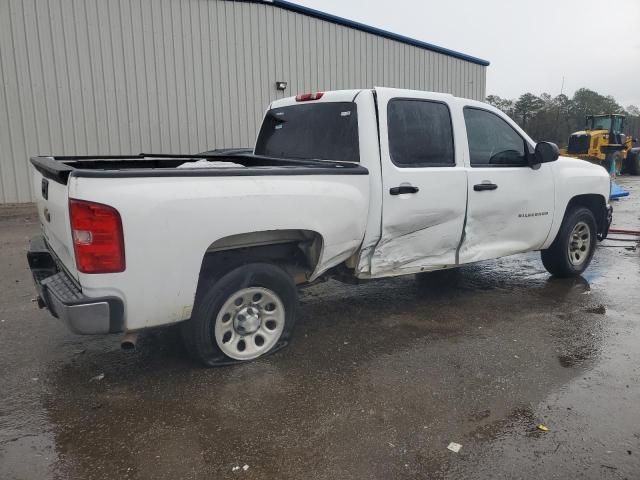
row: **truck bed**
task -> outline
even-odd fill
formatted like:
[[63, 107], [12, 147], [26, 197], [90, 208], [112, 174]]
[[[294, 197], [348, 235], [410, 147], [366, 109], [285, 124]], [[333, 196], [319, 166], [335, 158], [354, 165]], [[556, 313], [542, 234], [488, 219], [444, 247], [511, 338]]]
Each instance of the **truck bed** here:
[[[69, 176], [99, 178], [126, 177], [154, 177], [235, 176], [280, 175], [367, 175], [369, 170], [357, 163], [322, 160], [300, 160], [257, 156], [241, 150], [191, 155], [157, 154], [142, 153], [135, 155], [111, 156], [40, 156], [31, 158], [31, 163], [44, 177], [66, 185]], [[211, 161], [212, 166], [185, 168], [186, 164], [204, 161]]]

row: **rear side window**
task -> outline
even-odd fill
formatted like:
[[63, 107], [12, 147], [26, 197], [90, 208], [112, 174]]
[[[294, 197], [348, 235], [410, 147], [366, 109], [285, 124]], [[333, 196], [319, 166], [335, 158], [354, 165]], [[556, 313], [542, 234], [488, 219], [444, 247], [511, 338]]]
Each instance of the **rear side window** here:
[[447, 105], [437, 102], [407, 99], [397, 99], [389, 102], [388, 107], [388, 130], [390, 154], [392, 162], [399, 167], [420, 167], [453, 166], [455, 162], [454, 153], [453, 132], [450, 113]]
[[314, 159], [359, 162], [359, 151], [357, 105], [351, 102], [335, 102], [331, 103], [312, 103], [273, 109], [268, 111], [263, 123], [256, 143], [255, 154], [270, 157], [297, 159]]
[[472, 167], [487, 166], [505, 167], [510, 166], [528, 166], [527, 151], [525, 141], [508, 123], [494, 113], [474, 108], [465, 107], [464, 114], [469, 145], [470, 163]]

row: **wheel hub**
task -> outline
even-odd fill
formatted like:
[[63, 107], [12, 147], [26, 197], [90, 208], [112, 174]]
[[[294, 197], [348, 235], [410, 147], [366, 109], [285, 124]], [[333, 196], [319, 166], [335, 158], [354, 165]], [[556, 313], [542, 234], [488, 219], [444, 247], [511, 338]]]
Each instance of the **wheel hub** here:
[[240, 289], [229, 296], [220, 309], [215, 320], [214, 334], [216, 343], [222, 352], [229, 357], [236, 360], [250, 360], [258, 357], [272, 349], [277, 343], [283, 332], [285, 324], [286, 314], [284, 305], [277, 293], [272, 290], [262, 287], [250, 287]]
[[234, 328], [237, 333], [241, 335], [250, 335], [256, 332], [260, 328], [262, 321], [261, 317], [262, 317], [258, 307], [254, 306], [246, 306], [237, 312], [234, 319]]
[[568, 248], [568, 254], [570, 262], [574, 265], [578, 266], [585, 262], [590, 253], [591, 239], [591, 231], [588, 225], [583, 222], [578, 222], [571, 233]]

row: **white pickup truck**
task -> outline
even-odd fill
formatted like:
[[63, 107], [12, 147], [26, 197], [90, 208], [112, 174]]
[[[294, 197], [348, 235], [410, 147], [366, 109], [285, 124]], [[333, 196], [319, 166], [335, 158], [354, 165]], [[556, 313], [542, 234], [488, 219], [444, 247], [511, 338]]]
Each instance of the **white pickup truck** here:
[[117, 157], [33, 157], [31, 161], [42, 235], [32, 240], [28, 256], [41, 304], [78, 334], [128, 333], [183, 321], [183, 337], [191, 355], [207, 366], [254, 359], [285, 346], [296, 320], [297, 287], [327, 277], [366, 279], [430, 272], [529, 251], [541, 250], [544, 267], [555, 276], [579, 276], [590, 263], [597, 241], [606, 237], [611, 220], [609, 176], [603, 168], [575, 159], [559, 158], [556, 145], [535, 142], [503, 113], [486, 104], [445, 94], [385, 88], [311, 93], [277, 101], [269, 106], [253, 152], [216, 152], [192, 156], [143, 154]]

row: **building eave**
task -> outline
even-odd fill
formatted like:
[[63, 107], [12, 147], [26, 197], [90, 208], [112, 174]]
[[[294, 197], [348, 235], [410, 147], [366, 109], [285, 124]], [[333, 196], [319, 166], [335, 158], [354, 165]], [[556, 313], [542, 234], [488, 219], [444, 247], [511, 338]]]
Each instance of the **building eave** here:
[[490, 65], [489, 61], [426, 42], [361, 23], [284, 0], [248, 0], [257, 3], [269, 5], [343, 26], [406, 44], [438, 53], [455, 58], [486, 67]]

